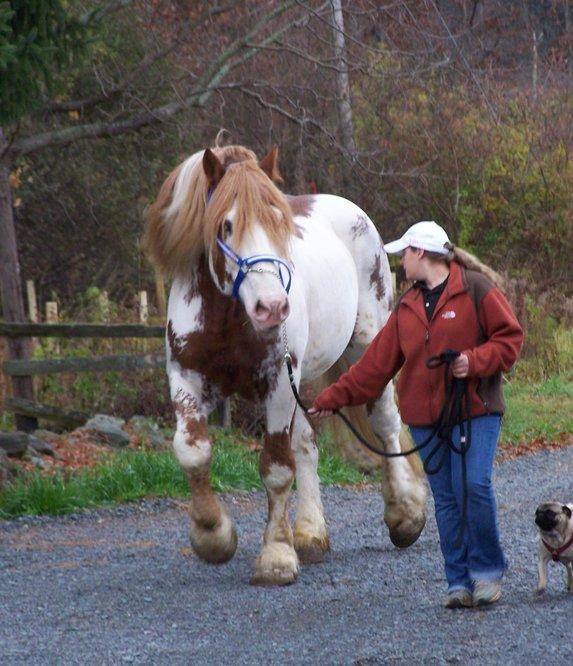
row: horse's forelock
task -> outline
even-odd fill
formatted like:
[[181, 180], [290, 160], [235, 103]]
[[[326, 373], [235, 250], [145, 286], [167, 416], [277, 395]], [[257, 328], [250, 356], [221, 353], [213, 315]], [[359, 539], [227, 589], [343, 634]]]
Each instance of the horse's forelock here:
[[239, 245], [255, 219], [262, 226], [272, 243], [283, 256], [288, 256], [288, 240], [295, 230], [291, 210], [284, 195], [260, 168], [255, 159], [248, 159], [231, 163], [227, 169], [224, 178], [220, 181], [206, 210], [204, 229], [204, 239], [206, 252], [214, 248], [217, 236], [227, 214], [235, 206], [233, 238]]
[[286, 256], [289, 236], [295, 231], [291, 210], [283, 194], [259, 167], [255, 153], [243, 146], [231, 145], [223, 147], [213, 147], [212, 151], [226, 169], [225, 175], [217, 187], [207, 207], [208, 182], [203, 168], [202, 159], [204, 151], [197, 152], [180, 164], [166, 179], [157, 198], [148, 209], [144, 243], [152, 261], [160, 271], [168, 275], [186, 273], [194, 266], [202, 255], [211, 251], [215, 244], [217, 235], [227, 213], [236, 203], [237, 209], [235, 232], [239, 243], [255, 218], [263, 227], [279, 251]]

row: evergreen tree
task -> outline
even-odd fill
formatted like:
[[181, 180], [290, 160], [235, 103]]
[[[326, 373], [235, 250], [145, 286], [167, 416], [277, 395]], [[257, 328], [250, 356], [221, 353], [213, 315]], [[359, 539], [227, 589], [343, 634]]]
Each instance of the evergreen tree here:
[[44, 92], [52, 90], [54, 83], [54, 73], [72, 63], [85, 49], [87, 30], [69, 11], [65, 0], [12, 0], [0, 3], [0, 125], [11, 123], [40, 104]]

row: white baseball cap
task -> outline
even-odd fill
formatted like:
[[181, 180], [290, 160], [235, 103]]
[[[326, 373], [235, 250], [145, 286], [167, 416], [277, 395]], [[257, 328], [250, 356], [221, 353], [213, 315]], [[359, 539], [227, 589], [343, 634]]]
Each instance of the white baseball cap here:
[[413, 247], [446, 255], [448, 254], [449, 250], [445, 245], [450, 243], [448, 236], [443, 228], [433, 221], [421, 221], [411, 226], [400, 239], [396, 240], [384, 245], [384, 248], [387, 253], [398, 253], [404, 250], [408, 247]]

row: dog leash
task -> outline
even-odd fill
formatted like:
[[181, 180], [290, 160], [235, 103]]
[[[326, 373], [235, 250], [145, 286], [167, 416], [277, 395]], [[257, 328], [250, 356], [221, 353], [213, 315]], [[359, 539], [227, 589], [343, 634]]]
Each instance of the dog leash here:
[[[450, 366], [461, 353], [448, 348], [440, 354], [427, 359], [426, 365], [430, 370], [444, 366], [445, 399], [437, 422], [428, 436], [418, 445], [408, 450], [396, 453], [384, 451], [373, 445], [361, 435], [344, 414], [338, 410], [332, 410], [344, 422], [360, 443], [372, 452], [384, 458], [406, 457], [420, 451], [428, 445], [437, 434], [437, 441], [423, 463], [424, 472], [428, 475], [439, 473], [444, 464], [449, 450], [461, 456], [462, 480], [462, 506], [460, 528], [454, 544], [458, 548], [462, 543], [467, 521], [467, 474], [466, 455], [471, 445], [470, 399], [467, 379], [451, 377]], [[285, 329], [283, 324], [283, 339], [285, 350], [284, 357], [292, 392], [298, 405], [307, 416], [308, 410], [300, 397], [296, 384], [292, 367], [292, 357], [288, 349]], [[453, 429], [457, 424], [460, 429], [460, 446], [456, 445], [453, 440]], [[430, 464], [439, 451], [441, 455], [434, 467]]]

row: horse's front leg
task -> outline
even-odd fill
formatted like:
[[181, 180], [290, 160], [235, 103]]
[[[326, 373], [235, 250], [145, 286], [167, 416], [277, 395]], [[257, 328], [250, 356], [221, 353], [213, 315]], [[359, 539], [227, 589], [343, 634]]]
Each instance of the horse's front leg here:
[[296, 463], [297, 497], [297, 506], [294, 533], [294, 546], [302, 563], [317, 563], [324, 561], [324, 555], [329, 549], [329, 540], [320, 493], [320, 482], [318, 474], [318, 461], [319, 455], [312, 428], [301, 410], [297, 408], [294, 418], [292, 432], [292, 442]]
[[190, 540], [195, 553], [202, 559], [209, 563], [218, 564], [229, 561], [234, 555], [237, 545], [237, 535], [231, 519], [214, 494], [210, 482], [210, 469], [212, 453], [212, 445], [207, 431], [206, 420], [210, 406], [201, 401], [201, 382], [185, 379], [178, 373], [170, 373], [171, 398], [176, 412], [177, 427], [173, 442], [174, 452], [187, 477], [191, 493], [190, 514]]
[[263, 449], [260, 460], [260, 472], [266, 490], [268, 501], [268, 516], [262, 550], [256, 561], [251, 583], [257, 585], [286, 585], [294, 582], [298, 576], [299, 564], [288, 516], [288, 501], [295, 473], [295, 460], [291, 449], [290, 434], [290, 425], [294, 410], [294, 399], [287, 393], [288, 385], [278, 390], [266, 401], [267, 423]]

